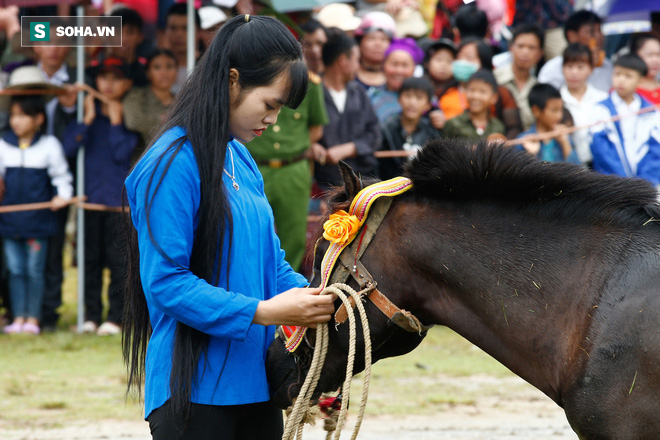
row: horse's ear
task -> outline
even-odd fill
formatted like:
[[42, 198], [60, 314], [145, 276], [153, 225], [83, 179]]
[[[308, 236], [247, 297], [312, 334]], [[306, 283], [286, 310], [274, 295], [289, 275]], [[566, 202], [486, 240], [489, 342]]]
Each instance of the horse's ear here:
[[344, 183], [344, 188], [347, 196], [347, 200], [352, 200], [363, 187], [362, 183], [359, 177], [355, 174], [353, 170], [348, 164], [341, 160], [338, 165], [339, 165], [341, 176]]

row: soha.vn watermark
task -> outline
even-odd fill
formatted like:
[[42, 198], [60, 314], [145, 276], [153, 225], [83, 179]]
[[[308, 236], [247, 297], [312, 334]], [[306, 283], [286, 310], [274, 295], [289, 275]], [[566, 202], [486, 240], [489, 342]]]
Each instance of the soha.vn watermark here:
[[84, 46], [105, 47], [122, 46], [121, 17], [83, 16], [85, 17], [67, 16], [22, 16], [21, 21], [21, 46], [67, 46], [71, 47]]

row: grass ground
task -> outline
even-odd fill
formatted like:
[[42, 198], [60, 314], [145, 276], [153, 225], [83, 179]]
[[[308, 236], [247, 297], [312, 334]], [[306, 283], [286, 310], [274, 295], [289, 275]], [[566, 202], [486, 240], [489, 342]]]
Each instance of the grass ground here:
[[[67, 267], [64, 302], [59, 332], [36, 337], [25, 335], [0, 336], [0, 430], [31, 427], [42, 429], [62, 427], [75, 421], [128, 420], [141, 420], [141, 406], [131, 400], [125, 401], [125, 370], [121, 361], [120, 337], [100, 337], [89, 335], [79, 335], [69, 330], [75, 325], [76, 301], [76, 268]], [[487, 392], [497, 394], [512, 390], [500, 390], [500, 381], [481, 383], [472, 390], [452, 385], [452, 378], [478, 377], [485, 376], [501, 378], [512, 376], [509, 371], [473, 345], [446, 328], [433, 328], [420, 347], [408, 355], [381, 361], [374, 365], [367, 415], [393, 414], [397, 415], [428, 414], [454, 404], [471, 404], [477, 396]], [[357, 404], [360, 394], [361, 378], [357, 377], [351, 390]]]

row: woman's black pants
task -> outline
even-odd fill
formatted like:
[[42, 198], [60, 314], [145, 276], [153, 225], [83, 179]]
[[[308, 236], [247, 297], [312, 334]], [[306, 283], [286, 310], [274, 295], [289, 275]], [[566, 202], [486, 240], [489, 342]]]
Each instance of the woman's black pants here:
[[173, 416], [168, 403], [151, 412], [148, 419], [153, 440], [280, 440], [283, 433], [283, 424], [282, 411], [270, 402], [264, 402], [244, 405], [222, 406], [194, 404], [190, 420], [185, 426]]

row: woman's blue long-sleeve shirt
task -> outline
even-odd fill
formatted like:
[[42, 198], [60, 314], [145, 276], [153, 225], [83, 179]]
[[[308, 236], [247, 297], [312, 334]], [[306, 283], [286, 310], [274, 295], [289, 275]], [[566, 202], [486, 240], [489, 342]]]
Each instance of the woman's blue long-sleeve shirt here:
[[[192, 402], [213, 405], [234, 405], [267, 401], [269, 397], [265, 371], [266, 351], [274, 336], [274, 328], [251, 323], [258, 303], [294, 287], [307, 285], [306, 279], [293, 271], [286, 261], [274, 228], [273, 214], [264, 193], [263, 180], [254, 161], [245, 147], [234, 139], [229, 144], [234, 156], [234, 174], [241, 190], [235, 191], [228, 176], [224, 176], [233, 218], [233, 231], [229, 280], [226, 275], [227, 251], [223, 252], [218, 286], [212, 286], [188, 270], [197, 225], [200, 200], [200, 178], [194, 153], [190, 142], [186, 142], [171, 164], [152, 202], [149, 219], [152, 235], [158, 245], [176, 264], [161, 255], [149, 236], [145, 207], [145, 198], [151, 173], [157, 168], [148, 196], [153, 196], [154, 190], [172, 153], [168, 152], [158, 166], [158, 159], [172, 142], [186, 133], [182, 128], [176, 127], [166, 132], [142, 158], [125, 182], [133, 223], [137, 230], [140, 254], [140, 275], [149, 311], [153, 332], [147, 348], [145, 394], [145, 417], [169, 399], [169, 381], [172, 362], [172, 350], [177, 320], [210, 335], [207, 357], [201, 356], [198, 366], [198, 382], [193, 387]], [[231, 155], [226, 153], [225, 169], [232, 172]], [[225, 244], [230, 243], [228, 230], [224, 239]]]

